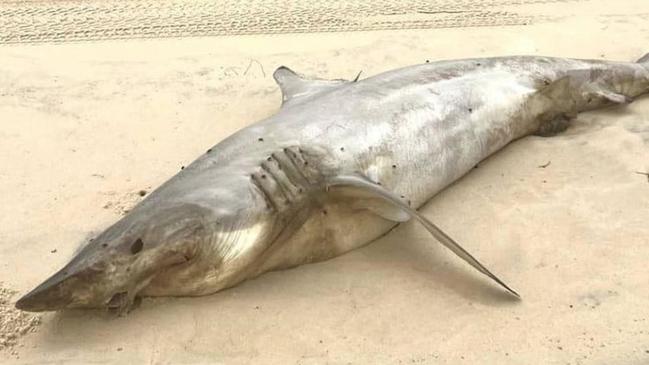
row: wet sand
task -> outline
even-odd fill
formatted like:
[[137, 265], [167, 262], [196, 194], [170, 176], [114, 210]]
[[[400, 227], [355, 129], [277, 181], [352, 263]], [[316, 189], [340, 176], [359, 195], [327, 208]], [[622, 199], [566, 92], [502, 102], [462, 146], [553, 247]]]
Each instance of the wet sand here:
[[[523, 300], [517, 303], [451, 255], [416, 224], [407, 223], [370, 245], [329, 261], [265, 275], [223, 292], [200, 298], [145, 299], [140, 308], [121, 319], [100, 311], [71, 311], [42, 314], [39, 325], [0, 352], [1, 363], [91, 363], [364, 364], [368, 363], [649, 364], [649, 277], [645, 260], [649, 255], [649, 169], [649, 98], [643, 97], [628, 106], [581, 114], [567, 132], [552, 138], [529, 137], [511, 144], [432, 200], [421, 211], [447, 231], [522, 294]], [[140, 190], [151, 191], [214, 144], [242, 127], [277, 111], [282, 97], [270, 74], [282, 64], [303, 73], [324, 78], [353, 78], [361, 69], [365, 76], [427, 60], [519, 54], [634, 60], [649, 51], [649, 8], [644, 1], [595, 1], [531, 2], [516, 7], [518, 13], [535, 15], [531, 24], [355, 32], [257, 35], [189, 38], [28, 42], [0, 45], [0, 197], [0, 279], [4, 288], [24, 293], [62, 266], [84, 242], [110, 224], [141, 199]]]

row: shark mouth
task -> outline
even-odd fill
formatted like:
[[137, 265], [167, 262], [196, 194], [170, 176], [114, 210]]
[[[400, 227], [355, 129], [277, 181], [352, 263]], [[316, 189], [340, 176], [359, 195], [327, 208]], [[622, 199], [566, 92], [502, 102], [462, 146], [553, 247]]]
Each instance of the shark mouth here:
[[124, 292], [119, 292], [113, 295], [110, 299], [106, 304], [107, 308], [111, 310], [117, 310], [122, 308], [123, 307], [128, 305], [128, 292], [126, 291], [122, 291]]

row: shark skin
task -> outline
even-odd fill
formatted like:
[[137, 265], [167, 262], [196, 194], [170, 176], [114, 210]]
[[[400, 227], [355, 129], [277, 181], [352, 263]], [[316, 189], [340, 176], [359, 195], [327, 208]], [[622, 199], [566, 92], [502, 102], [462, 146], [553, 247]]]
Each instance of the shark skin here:
[[282, 106], [276, 114], [231, 135], [159, 187], [127, 214], [85, 246], [67, 265], [18, 301], [15, 307], [28, 311], [49, 311], [70, 308], [110, 308], [125, 314], [137, 298], [145, 296], [197, 296], [211, 294], [266, 272], [329, 259], [372, 242], [401, 222], [417, 220], [443, 245], [517, 297], [515, 292], [439, 228], [415, 210], [480, 162], [512, 141], [531, 134], [550, 135], [563, 131], [578, 112], [631, 102], [633, 98], [649, 92], [649, 55], [636, 62], [614, 62], [530, 56], [439, 61], [411, 66], [352, 81], [308, 79], [282, 66], [273, 74], [283, 93]]

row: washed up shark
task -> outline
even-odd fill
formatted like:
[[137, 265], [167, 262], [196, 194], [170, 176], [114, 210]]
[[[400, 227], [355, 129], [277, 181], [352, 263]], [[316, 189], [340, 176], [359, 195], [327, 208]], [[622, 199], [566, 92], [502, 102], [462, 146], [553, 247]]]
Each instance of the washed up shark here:
[[[282, 106], [276, 114], [241, 130], [217, 144], [154, 191], [126, 215], [86, 245], [68, 264], [19, 300], [15, 307], [28, 311], [46, 311], [70, 308], [109, 308], [124, 313], [142, 296], [198, 296], [211, 294], [267, 272], [332, 258], [373, 241], [403, 221], [416, 220], [440, 243], [514, 296], [518, 294], [427, 218], [416, 210], [483, 160], [518, 138], [533, 134], [548, 136], [563, 131], [578, 112], [629, 102], [638, 95], [649, 92], [649, 54], [636, 62], [614, 62], [530, 56], [500, 57], [429, 62], [386, 72], [360, 80], [327, 80], [306, 78], [282, 66], [273, 73], [282, 93]], [[457, 231], [462, 227], [445, 227]]]

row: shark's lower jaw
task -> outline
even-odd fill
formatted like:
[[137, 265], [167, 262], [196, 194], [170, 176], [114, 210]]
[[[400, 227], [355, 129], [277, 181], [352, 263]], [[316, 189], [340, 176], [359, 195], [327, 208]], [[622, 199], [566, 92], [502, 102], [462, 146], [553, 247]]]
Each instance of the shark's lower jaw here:
[[124, 291], [123, 292], [119, 292], [113, 295], [106, 305], [108, 309], [118, 309], [124, 306], [124, 302], [127, 300], [128, 296], [128, 292]]
[[128, 313], [139, 305], [141, 301], [141, 297], [137, 296], [136, 294], [132, 294], [126, 291], [122, 291], [114, 294], [106, 304], [106, 307], [109, 311], [121, 316]]

